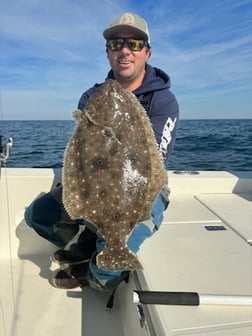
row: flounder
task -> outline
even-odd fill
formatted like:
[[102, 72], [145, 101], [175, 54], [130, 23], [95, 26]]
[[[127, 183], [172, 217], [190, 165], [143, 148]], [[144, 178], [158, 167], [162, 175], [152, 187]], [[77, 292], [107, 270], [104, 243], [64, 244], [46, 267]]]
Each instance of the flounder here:
[[63, 175], [63, 203], [66, 210], [72, 219], [78, 219], [83, 218], [93, 223], [106, 242], [105, 247], [97, 256], [97, 266], [102, 269], [109, 270], [133, 270], [142, 268], [141, 264], [134, 253], [129, 250], [126, 244], [127, 240], [135, 226], [140, 222], [151, 218], [151, 206], [167, 178], [167, 174], [160, 156], [153, 131], [145, 110], [131, 91], [126, 90], [115, 80], [106, 80], [89, 99], [84, 111], [76, 110], [73, 114], [77, 122], [75, 130], [67, 145], [64, 156]]

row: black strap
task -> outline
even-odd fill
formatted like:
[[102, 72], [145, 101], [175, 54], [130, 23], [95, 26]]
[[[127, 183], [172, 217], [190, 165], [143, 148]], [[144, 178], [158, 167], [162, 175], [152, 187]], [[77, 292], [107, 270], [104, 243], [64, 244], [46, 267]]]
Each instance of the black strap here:
[[112, 284], [112, 283], [114, 284], [110, 287], [113, 287], [112, 291], [110, 295], [106, 306], [106, 310], [111, 310], [113, 307], [114, 303], [114, 299], [116, 291], [121, 282], [125, 281], [127, 283], [129, 282], [129, 278], [130, 272], [128, 271], [123, 271], [121, 276], [112, 280], [108, 281], [109, 282]]
[[145, 109], [148, 115], [149, 115], [149, 111], [151, 100], [153, 95], [153, 91], [152, 91], [150, 92], [149, 92], [143, 95], [143, 96], [140, 100], [140, 102]]

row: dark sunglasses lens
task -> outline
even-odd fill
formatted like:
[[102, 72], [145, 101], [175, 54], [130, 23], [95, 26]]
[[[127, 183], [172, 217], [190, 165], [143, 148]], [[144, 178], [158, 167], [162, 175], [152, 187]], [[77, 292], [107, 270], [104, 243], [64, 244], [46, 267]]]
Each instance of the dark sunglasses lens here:
[[143, 40], [131, 39], [124, 39], [120, 38], [122, 39], [114, 39], [108, 40], [107, 45], [110, 49], [112, 51], [120, 51], [123, 47], [125, 43], [127, 44], [128, 48], [133, 51], [141, 51], [145, 45], [145, 41]]
[[128, 47], [133, 51], [139, 51], [143, 49], [145, 42], [143, 40], [129, 39], [128, 38], [127, 43]]
[[118, 51], [122, 49], [124, 44], [124, 40], [122, 39], [112, 39], [108, 41], [108, 46], [110, 49], [110, 50], [114, 51]]

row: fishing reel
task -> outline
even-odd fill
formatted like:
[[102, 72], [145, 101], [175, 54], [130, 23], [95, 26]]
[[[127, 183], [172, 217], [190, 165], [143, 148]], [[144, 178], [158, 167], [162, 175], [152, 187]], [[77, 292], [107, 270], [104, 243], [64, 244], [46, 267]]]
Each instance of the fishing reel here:
[[1, 168], [1, 164], [7, 162], [5, 161], [9, 158], [12, 146], [13, 146], [13, 139], [11, 137], [7, 138], [2, 135], [0, 135], [0, 166]]

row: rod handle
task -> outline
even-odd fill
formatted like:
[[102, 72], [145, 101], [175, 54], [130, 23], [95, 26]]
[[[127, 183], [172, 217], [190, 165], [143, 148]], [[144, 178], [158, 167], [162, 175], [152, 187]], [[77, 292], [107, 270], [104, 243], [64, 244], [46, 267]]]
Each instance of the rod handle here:
[[148, 304], [171, 305], [187, 305], [198, 306], [200, 302], [198, 293], [192, 292], [177, 292], [155, 291], [150, 291], [134, 290], [133, 302], [137, 303]]

